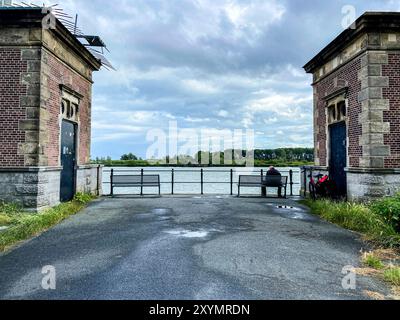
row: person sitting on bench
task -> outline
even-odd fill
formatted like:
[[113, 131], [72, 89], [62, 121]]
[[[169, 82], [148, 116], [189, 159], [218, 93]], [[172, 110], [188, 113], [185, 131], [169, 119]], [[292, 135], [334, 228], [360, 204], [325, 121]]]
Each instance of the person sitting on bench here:
[[[266, 181], [268, 185], [268, 186], [275, 187], [275, 186], [278, 187], [278, 197], [282, 198], [282, 183], [281, 179], [282, 175], [281, 174], [275, 167], [271, 166], [267, 172], [266, 175]], [[278, 178], [279, 176], [279, 180]], [[272, 182], [272, 186], [271, 184]]]

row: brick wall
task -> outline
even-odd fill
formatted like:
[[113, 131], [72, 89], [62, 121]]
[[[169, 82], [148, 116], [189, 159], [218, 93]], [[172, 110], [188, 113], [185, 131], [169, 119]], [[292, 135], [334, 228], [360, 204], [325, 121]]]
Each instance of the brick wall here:
[[20, 98], [27, 94], [27, 86], [21, 83], [22, 75], [27, 72], [27, 61], [22, 61], [21, 49], [5, 48], [0, 48], [0, 167], [13, 167], [24, 166], [24, 155], [18, 153], [19, 144], [25, 142], [25, 132], [20, 129], [19, 123], [21, 119], [26, 119], [26, 109], [20, 105]]
[[361, 89], [361, 83], [358, 79], [358, 74], [361, 69], [361, 59], [358, 58], [345, 65], [335, 72], [323, 79], [314, 86], [315, 92], [315, 109], [316, 156], [319, 160], [319, 166], [328, 166], [327, 133], [327, 105], [324, 97], [335, 91], [339, 82], [345, 82], [349, 88], [348, 93], [348, 111], [347, 109], [349, 145], [348, 148], [350, 166], [355, 167], [359, 167], [359, 162], [362, 155], [362, 148], [360, 145], [360, 136], [362, 132], [362, 127], [359, 121], [359, 115], [361, 112], [361, 104], [358, 100], [358, 95]]
[[81, 76], [44, 49], [42, 57], [42, 106], [43, 110], [41, 116], [41, 136], [42, 148], [40, 157], [42, 165], [53, 166], [59, 166], [60, 148], [60, 110], [62, 99], [60, 84], [66, 85], [82, 96], [79, 107], [79, 128], [77, 134], [79, 134], [78, 140], [79, 144], [78, 149], [78, 165], [83, 165], [88, 163], [90, 159], [91, 109], [91, 82]]
[[382, 66], [382, 75], [389, 77], [389, 87], [383, 89], [383, 95], [384, 99], [389, 99], [390, 109], [384, 112], [384, 122], [390, 122], [390, 134], [384, 134], [384, 141], [385, 145], [390, 146], [390, 156], [385, 157], [385, 168], [400, 168], [400, 53], [390, 53], [388, 56], [388, 64]]

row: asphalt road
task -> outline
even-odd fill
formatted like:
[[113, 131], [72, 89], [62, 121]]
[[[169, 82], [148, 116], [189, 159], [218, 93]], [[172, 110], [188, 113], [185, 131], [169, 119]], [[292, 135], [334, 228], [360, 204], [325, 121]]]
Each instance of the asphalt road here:
[[[294, 201], [270, 200], [251, 198], [209, 197], [165, 197], [161, 198], [102, 199], [95, 202], [82, 212], [40, 236], [7, 253], [0, 256], [0, 299], [159, 299], [163, 300], [178, 299], [233, 299], [365, 299], [364, 289], [387, 294], [388, 290], [381, 281], [365, 277], [357, 277], [356, 290], [344, 290], [342, 286], [342, 268], [348, 265], [359, 266], [360, 249], [365, 247], [357, 235], [320, 220], [310, 214]], [[54, 266], [56, 271], [56, 290], [44, 290], [41, 285], [43, 277], [42, 268], [48, 265]]]

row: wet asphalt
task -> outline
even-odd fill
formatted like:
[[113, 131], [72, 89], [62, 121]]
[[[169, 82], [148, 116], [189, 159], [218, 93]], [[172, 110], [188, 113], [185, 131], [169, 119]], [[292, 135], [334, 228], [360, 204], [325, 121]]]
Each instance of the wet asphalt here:
[[[69, 300], [73, 299], [152, 300], [238, 300], [295, 299], [299, 300], [332, 299], [337, 300], [368, 299], [364, 294], [365, 290], [388, 294], [388, 288], [377, 279], [357, 276], [355, 290], [345, 290], [342, 286], [344, 266], [360, 266], [360, 251], [367, 249], [357, 234], [342, 229], [309, 214], [308, 210], [293, 200], [223, 197], [186, 197], [139, 198], [105, 198], [95, 201], [86, 209], [45, 233], [0, 256], [0, 299], [46, 299]], [[42, 268], [49, 265], [54, 266], [56, 273], [56, 290], [46, 290], [42, 288]]]

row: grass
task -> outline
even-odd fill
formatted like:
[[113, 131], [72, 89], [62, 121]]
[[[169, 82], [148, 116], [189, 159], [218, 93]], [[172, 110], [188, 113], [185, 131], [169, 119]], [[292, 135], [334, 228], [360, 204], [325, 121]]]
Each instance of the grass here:
[[309, 207], [313, 213], [320, 216], [324, 219], [347, 229], [363, 234], [365, 239], [366, 240], [382, 248], [393, 248], [400, 249], [400, 235], [392, 225], [386, 222], [382, 216], [371, 209], [369, 205], [345, 202], [336, 202], [329, 200], [319, 200], [314, 202], [310, 200], [306, 200], [302, 202]]
[[10, 217], [6, 215], [2, 214], [0, 214], [0, 227], [5, 226], [7, 226], [12, 223], [10, 222], [12, 221]]
[[16, 205], [0, 203], [0, 226], [8, 226], [8, 229], [0, 233], [0, 252], [3, 252], [20, 242], [31, 238], [45, 231], [64, 220], [70, 216], [75, 214], [85, 207], [93, 198], [92, 196], [84, 194], [77, 194], [73, 201], [61, 204], [55, 207], [36, 214], [25, 212]]
[[384, 271], [384, 280], [388, 282], [395, 286], [400, 286], [400, 268], [398, 267], [393, 267]]
[[363, 263], [367, 266], [377, 270], [381, 270], [385, 268], [385, 264], [377, 257], [372, 253], [368, 253], [367, 255], [366, 253], [363, 259]]

